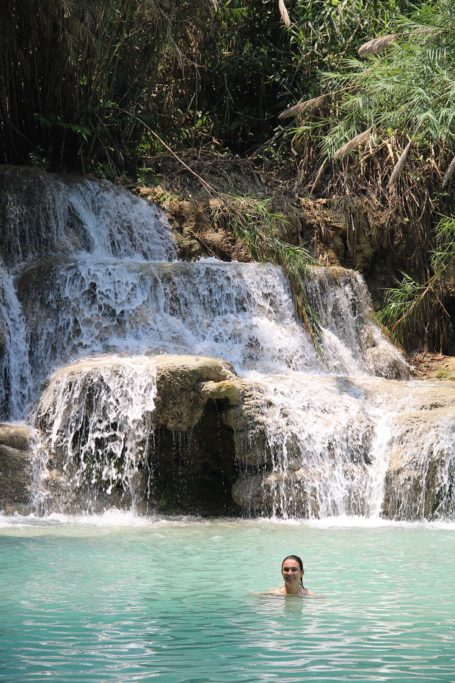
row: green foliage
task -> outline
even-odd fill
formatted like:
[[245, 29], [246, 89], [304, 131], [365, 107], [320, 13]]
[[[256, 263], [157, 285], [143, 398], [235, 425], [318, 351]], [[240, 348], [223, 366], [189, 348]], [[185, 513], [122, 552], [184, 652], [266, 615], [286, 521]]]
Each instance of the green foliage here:
[[439, 222], [436, 229], [435, 249], [432, 249], [430, 262], [434, 273], [438, 275], [438, 278], [442, 277], [449, 268], [455, 264], [455, 217], [443, 217]]
[[338, 72], [326, 73], [323, 78], [324, 89], [330, 96], [328, 105], [323, 116], [307, 122], [304, 128], [297, 128], [297, 134], [302, 140], [313, 134], [317, 135], [324, 156], [337, 158], [353, 150], [357, 155], [366, 145], [355, 144], [355, 137], [368, 130], [371, 134], [360, 142], [372, 144], [375, 149], [400, 137], [406, 141], [411, 140], [414, 147], [420, 152], [431, 152], [434, 145], [454, 147], [455, 125], [455, 14], [453, 3], [448, 0], [440, 0], [422, 5], [409, 20], [402, 19], [396, 21], [397, 36], [384, 51], [376, 54], [374, 48], [366, 60], [352, 58], [344, 62]]
[[164, 152], [156, 137], [151, 143], [140, 121], [151, 127], [174, 148], [226, 147], [235, 152], [249, 151], [269, 138], [276, 127], [276, 115], [292, 97], [314, 94], [318, 87], [320, 69], [336, 68], [344, 57], [353, 56], [357, 43], [388, 24], [392, 15], [409, 4], [403, 0], [326, 2], [321, 0], [287, 0], [292, 23], [288, 29], [281, 23], [277, 0], [23, 0], [5, 0], [0, 10], [0, 38], [2, 45], [0, 64], [0, 160], [23, 163], [40, 149], [51, 166], [90, 168], [110, 166], [112, 171], [133, 168], [142, 155]]
[[441, 330], [438, 325], [438, 321], [445, 316], [449, 316], [444, 304], [444, 280], [450, 268], [454, 268], [455, 260], [455, 217], [442, 217], [437, 226], [435, 232], [435, 247], [430, 254], [430, 260], [432, 271], [431, 276], [423, 283], [418, 282], [408, 275], [403, 273], [403, 277], [398, 286], [387, 290], [383, 307], [378, 314], [379, 319], [391, 332], [393, 336], [401, 342], [424, 331], [426, 343], [442, 345]]
[[315, 261], [309, 251], [302, 246], [291, 245], [280, 237], [285, 231], [287, 220], [284, 215], [270, 210], [270, 200], [251, 197], [242, 197], [230, 195], [220, 195], [223, 205], [229, 216], [229, 223], [235, 235], [244, 242], [250, 251], [254, 259], [265, 262], [271, 262], [281, 266], [289, 279], [296, 311], [317, 346], [319, 338], [319, 322], [315, 313], [309, 304], [303, 284], [303, 280], [309, 266], [315, 265]]
[[179, 38], [187, 29], [188, 16], [201, 11], [210, 13], [215, 8], [210, 0], [174, 3], [166, 0], [4, 0], [0, 12], [0, 41], [2, 45], [0, 64], [0, 160], [15, 163], [24, 163], [41, 149], [48, 164], [53, 167], [87, 168], [106, 166], [113, 172], [132, 165], [143, 128], [132, 114], [151, 115], [154, 107], [153, 96], [160, 64], [164, 54], [171, 50], [177, 55]]
[[300, 73], [304, 74], [307, 81], [311, 82], [312, 90], [319, 86], [319, 77], [321, 69], [326, 71], [337, 69], [344, 59], [355, 55], [359, 44], [379, 31], [387, 31], [389, 24], [401, 12], [409, 8], [410, 2], [395, 0], [386, 0], [382, 2], [373, 2], [369, 0], [350, 0], [346, 2], [339, 0], [297, 0], [293, 9], [294, 23], [290, 30], [295, 51], [295, 64]]

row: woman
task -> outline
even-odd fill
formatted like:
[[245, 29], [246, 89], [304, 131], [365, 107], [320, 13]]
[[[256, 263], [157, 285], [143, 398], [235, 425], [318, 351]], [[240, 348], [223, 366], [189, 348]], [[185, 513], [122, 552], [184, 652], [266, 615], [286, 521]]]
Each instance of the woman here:
[[284, 580], [284, 585], [276, 589], [269, 591], [270, 594], [290, 596], [308, 596], [315, 597], [314, 593], [304, 587], [303, 582], [303, 578], [304, 572], [303, 563], [300, 557], [296, 555], [289, 555], [284, 558], [281, 565], [281, 573]]

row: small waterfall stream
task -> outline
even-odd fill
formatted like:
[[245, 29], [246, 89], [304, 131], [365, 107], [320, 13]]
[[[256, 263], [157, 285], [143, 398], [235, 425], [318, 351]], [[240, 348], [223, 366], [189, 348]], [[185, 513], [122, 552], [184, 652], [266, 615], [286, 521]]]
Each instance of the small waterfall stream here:
[[0, 320], [3, 324], [0, 330], [0, 348], [2, 352], [0, 356], [0, 415], [7, 416], [11, 419], [19, 419], [23, 416], [30, 397], [31, 374], [28, 353], [25, 323], [14, 285], [12, 274], [7, 271], [0, 262]]
[[[305, 284], [307, 296], [321, 323], [321, 351], [318, 355], [309, 336], [295, 316], [289, 285], [280, 269], [270, 264], [224, 263], [211, 258], [192, 263], [180, 261], [163, 213], [156, 207], [109, 183], [53, 176], [33, 170], [5, 169], [0, 198], [1, 235], [0, 300], [0, 407], [3, 420], [29, 420], [37, 430], [33, 493], [37, 510], [66, 509], [92, 511], [115, 504], [145, 510], [155, 507], [154, 470], [166, 445], [169, 453], [160, 470], [181, 470], [182, 448], [176, 446], [185, 423], [188, 467], [207, 489], [215, 468], [224, 469], [218, 485], [225, 490], [234, 479], [232, 494], [239, 511], [254, 514], [319, 517], [348, 514], [408, 518], [455, 517], [455, 389], [444, 382], [409, 382], [407, 364], [372, 321], [369, 294], [360, 275], [343, 269], [310, 268]], [[169, 353], [183, 364], [182, 378], [169, 400], [172, 416], [158, 417], [164, 389], [156, 375]], [[228, 362], [216, 370], [205, 370], [195, 389], [186, 378], [189, 372], [181, 358], [212, 357]], [[199, 422], [185, 417], [185, 400], [197, 413]], [[239, 410], [246, 410], [243, 431], [238, 432]], [[212, 392], [212, 401], [202, 400], [197, 391]], [[227, 467], [225, 449], [231, 450], [232, 463]]]

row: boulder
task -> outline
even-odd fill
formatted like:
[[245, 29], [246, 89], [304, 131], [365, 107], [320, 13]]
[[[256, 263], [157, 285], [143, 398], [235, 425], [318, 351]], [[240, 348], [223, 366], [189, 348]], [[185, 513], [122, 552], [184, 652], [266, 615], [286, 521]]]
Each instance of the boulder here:
[[16, 512], [23, 514], [30, 512], [30, 495], [31, 469], [29, 445], [32, 437], [33, 430], [23, 425], [7, 424], [0, 424], [0, 510], [8, 514]]
[[153, 362], [156, 367], [156, 377], [157, 393], [155, 403], [154, 423], [174, 431], [184, 432], [196, 425], [200, 420], [205, 406], [208, 400], [222, 400], [234, 405], [240, 403], [241, 395], [232, 382], [236, 377], [232, 365], [225, 361], [213, 358], [190, 356], [163, 355], [153, 357]]

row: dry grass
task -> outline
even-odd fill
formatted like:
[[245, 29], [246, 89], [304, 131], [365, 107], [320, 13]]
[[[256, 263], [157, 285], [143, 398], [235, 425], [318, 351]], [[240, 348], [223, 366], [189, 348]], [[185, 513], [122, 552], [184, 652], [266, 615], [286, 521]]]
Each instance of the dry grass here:
[[370, 128], [357, 135], [337, 150], [335, 152], [333, 155], [333, 160], [343, 159], [347, 154], [351, 151], [371, 141], [372, 137], [372, 128]]
[[403, 170], [409, 151], [411, 147], [411, 139], [407, 144], [394, 167], [389, 180], [388, 184], [388, 188], [394, 185], [400, 176]]
[[372, 55], [378, 54], [382, 52], [391, 44], [396, 40], [398, 34], [389, 34], [384, 36], [373, 39], [363, 44], [358, 50], [358, 55], [362, 58]]
[[455, 157], [454, 157], [448, 167], [444, 175], [442, 186], [443, 188], [444, 189], [448, 187], [452, 179], [455, 169]]
[[416, 376], [422, 379], [427, 378], [434, 378], [455, 381], [455, 357], [446, 355], [439, 353], [422, 352], [415, 355], [409, 359], [412, 368]]
[[304, 113], [305, 112], [310, 113], [320, 108], [322, 104], [324, 104], [329, 96], [325, 94], [320, 96], [306, 100], [297, 104], [282, 112], [278, 116], [278, 120], [283, 120], [295, 117]]
[[291, 25], [291, 23], [288, 12], [285, 5], [284, 0], [279, 0], [278, 5], [281, 19], [285, 26], [289, 28]]

